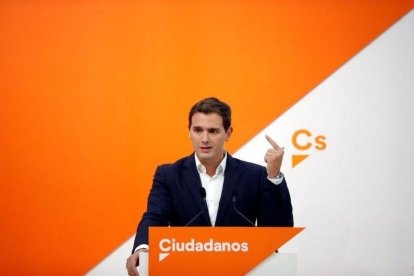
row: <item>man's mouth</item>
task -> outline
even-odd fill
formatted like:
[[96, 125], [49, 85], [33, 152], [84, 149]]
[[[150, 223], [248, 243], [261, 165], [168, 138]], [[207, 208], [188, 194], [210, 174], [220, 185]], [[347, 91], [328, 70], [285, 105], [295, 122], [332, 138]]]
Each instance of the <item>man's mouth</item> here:
[[213, 148], [211, 147], [200, 147], [201, 151], [204, 152], [208, 152]]

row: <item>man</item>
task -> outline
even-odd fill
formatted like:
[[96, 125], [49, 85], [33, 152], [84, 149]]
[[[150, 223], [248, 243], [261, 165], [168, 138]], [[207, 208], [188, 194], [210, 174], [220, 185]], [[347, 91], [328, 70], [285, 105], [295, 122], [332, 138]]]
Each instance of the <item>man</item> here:
[[[133, 254], [128, 258], [126, 266], [130, 275], [138, 275], [137, 268], [139, 251], [148, 251], [148, 226], [254, 226], [255, 221], [260, 226], [293, 226], [292, 208], [288, 189], [283, 174], [280, 172], [284, 151], [276, 142], [266, 135], [271, 147], [266, 153], [264, 158], [267, 164], [266, 168], [258, 165], [233, 158], [224, 149], [225, 142], [229, 141], [233, 131], [231, 124], [231, 109], [227, 104], [215, 98], [206, 98], [193, 106], [189, 114], [189, 134], [194, 150], [193, 154], [177, 161], [173, 164], [162, 165], [157, 168], [148, 200], [147, 212], [145, 212], [138, 227], [133, 248]], [[204, 208], [204, 213], [197, 215]], [[207, 202], [208, 209], [204, 207]]]

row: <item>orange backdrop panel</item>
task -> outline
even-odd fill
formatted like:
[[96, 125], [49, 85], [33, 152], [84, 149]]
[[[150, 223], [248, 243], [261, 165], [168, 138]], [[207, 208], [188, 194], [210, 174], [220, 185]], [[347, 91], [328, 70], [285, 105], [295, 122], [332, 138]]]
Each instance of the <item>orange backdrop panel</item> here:
[[231, 153], [271, 122], [413, 7], [413, 1], [244, 1], [128, 1], [6, 1], [0, 2], [0, 216], [0, 269], [2, 274], [80, 274], [86, 272], [133, 234], [143, 211], [156, 164], [170, 162], [191, 152], [187, 131], [187, 111], [194, 102], [206, 96], [216, 96], [231, 104], [234, 110], [234, 134], [227, 148]]

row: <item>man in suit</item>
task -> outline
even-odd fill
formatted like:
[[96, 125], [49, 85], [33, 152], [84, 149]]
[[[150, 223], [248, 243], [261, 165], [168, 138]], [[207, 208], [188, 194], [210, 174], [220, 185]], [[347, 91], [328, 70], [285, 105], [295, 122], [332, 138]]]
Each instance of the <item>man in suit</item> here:
[[224, 150], [224, 143], [230, 140], [233, 130], [231, 123], [231, 109], [227, 104], [215, 98], [207, 98], [195, 104], [189, 112], [189, 134], [194, 149], [194, 153], [171, 164], [162, 165], [157, 168], [148, 200], [147, 210], [138, 226], [132, 253], [128, 259], [126, 265], [129, 275], [138, 275], [137, 268], [139, 252], [148, 250], [148, 226], [255, 226], [293, 226], [293, 219], [291, 201], [284, 175], [280, 172], [284, 151], [276, 142], [266, 135], [271, 147], [265, 154], [266, 168], [261, 166], [234, 158]]

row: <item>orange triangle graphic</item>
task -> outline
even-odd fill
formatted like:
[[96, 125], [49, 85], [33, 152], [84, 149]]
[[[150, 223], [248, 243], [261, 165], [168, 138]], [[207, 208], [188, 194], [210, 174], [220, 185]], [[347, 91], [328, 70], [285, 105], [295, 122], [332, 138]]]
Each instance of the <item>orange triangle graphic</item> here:
[[296, 167], [299, 163], [306, 159], [309, 155], [292, 155], [292, 168]]

